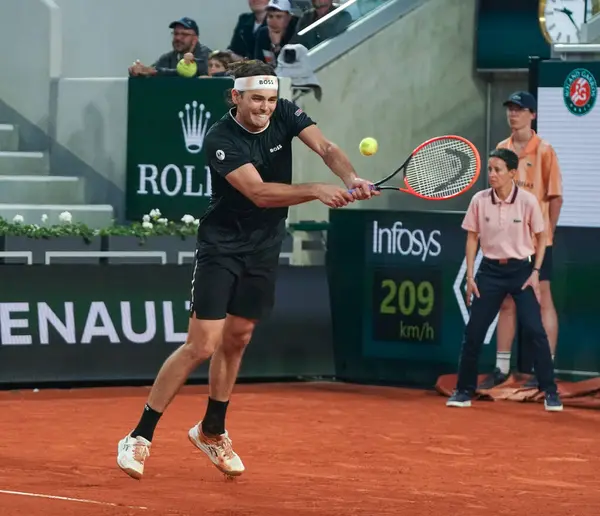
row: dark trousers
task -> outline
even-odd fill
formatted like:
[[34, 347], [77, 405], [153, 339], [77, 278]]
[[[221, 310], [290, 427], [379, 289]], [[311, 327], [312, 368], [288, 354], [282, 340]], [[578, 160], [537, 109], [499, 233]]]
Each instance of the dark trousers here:
[[540, 306], [531, 286], [522, 291], [522, 287], [532, 272], [532, 263], [526, 260], [510, 260], [504, 264], [484, 258], [475, 279], [480, 293], [480, 298], [474, 296], [471, 308], [470, 319], [465, 330], [460, 357], [457, 389], [471, 393], [476, 391], [478, 371], [478, 362], [486, 332], [498, 312], [505, 297], [510, 294], [515, 301], [518, 318], [521, 322], [524, 335], [524, 344], [532, 347], [533, 362], [540, 390], [551, 393], [557, 391], [554, 375], [554, 370], [547, 336], [542, 323]]

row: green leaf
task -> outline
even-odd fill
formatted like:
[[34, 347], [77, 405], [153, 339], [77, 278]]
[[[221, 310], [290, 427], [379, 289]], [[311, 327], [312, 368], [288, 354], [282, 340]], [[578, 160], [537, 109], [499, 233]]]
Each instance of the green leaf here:
[[150, 236], [177, 236], [184, 240], [188, 237], [194, 237], [197, 233], [197, 226], [193, 224], [176, 223], [172, 221], [162, 224], [154, 221], [152, 228], [146, 228], [139, 222], [135, 222], [128, 225], [118, 225], [113, 221], [112, 225], [98, 229], [93, 229], [82, 223], [65, 223], [52, 225], [44, 224], [15, 224], [0, 217], [0, 236], [21, 236], [36, 239], [47, 239], [74, 236], [83, 238], [88, 244], [96, 236], [127, 236], [139, 238], [141, 244]]

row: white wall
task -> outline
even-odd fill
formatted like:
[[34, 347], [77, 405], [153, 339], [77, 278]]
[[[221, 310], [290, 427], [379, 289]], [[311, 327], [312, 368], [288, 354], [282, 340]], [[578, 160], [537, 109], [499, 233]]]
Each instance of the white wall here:
[[[229, 44], [234, 27], [240, 13], [248, 11], [248, 0], [54, 0], [60, 8], [63, 26], [63, 77], [116, 77], [126, 75], [127, 69], [136, 58], [149, 65], [164, 52], [171, 50], [169, 22], [184, 16], [194, 18], [200, 27], [200, 41], [213, 49], [225, 48]], [[15, 30], [22, 30], [22, 24], [15, 24]], [[23, 0], [0, 0], [2, 4], [7, 1], [18, 2]]]
[[50, 115], [50, 77], [56, 77], [60, 70], [60, 18], [58, 9], [52, 0], [0, 0], [0, 101], [40, 128], [44, 132], [48, 130]]
[[[125, 189], [126, 144], [127, 140], [128, 78], [86, 79], [61, 79], [58, 84], [58, 107], [56, 125], [56, 143], [65, 148], [105, 179], [121, 190]], [[61, 163], [54, 163], [59, 168]]]
[[[317, 73], [324, 93], [320, 103], [311, 95], [301, 99], [300, 104], [309, 115], [313, 116], [324, 133], [346, 151], [361, 176], [375, 181], [396, 170], [418, 144], [432, 137], [445, 134], [457, 134], [474, 141], [481, 153], [485, 153], [486, 88], [474, 71], [475, 19], [475, 0], [430, 0], [350, 51]], [[465, 208], [471, 195], [465, 195], [453, 200], [440, 202], [422, 201], [411, 195], [386, 192], [378, 199], [363, 203], [355, 203], [351, 208], [370, 209], [434, 209], [453, 210]], [[295, 182], [332, 181], [331, 175], [320, 159], [297, 141], [294, 147], [294, 178]], [[291, 209], [290, 220], [328, 220], [328, 209], [317, 201]], [[379, 153], [367, 159], [357, 151], [360, 140], [366, 136], [375, 137], [379, 143]]]

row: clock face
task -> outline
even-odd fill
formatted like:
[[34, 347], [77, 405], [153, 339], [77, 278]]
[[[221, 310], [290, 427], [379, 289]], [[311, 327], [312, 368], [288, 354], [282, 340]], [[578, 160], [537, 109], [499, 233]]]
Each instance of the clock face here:
[[540, 0], [539, 16], [540, 26], [545, 38], [550, 44], [555, 43], [560, 43], [564, 44], [580, 42], [580, 31], [585, 21], [590, 19], [592, 15], [592, 0], [587, 0], [587, 16], [586, 13], [586, 0]]

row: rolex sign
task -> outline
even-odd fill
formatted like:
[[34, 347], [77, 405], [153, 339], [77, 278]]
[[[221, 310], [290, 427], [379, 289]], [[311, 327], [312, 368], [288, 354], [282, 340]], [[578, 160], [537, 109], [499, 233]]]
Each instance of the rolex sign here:
[[199, 218], [207, 207], [212, 193], [210, 175], [203, 151], [205, 137], [210, 126], [227, 112], [226, 93], [232, 86], [231, 79], [222, 78], [188, 79], [177, 77], [129, 78], [126, 204], [126, 219], [139, 220], [153, 209], [159, 209], [162, 215], [170, 220], [178, 221], [186, 214]]

